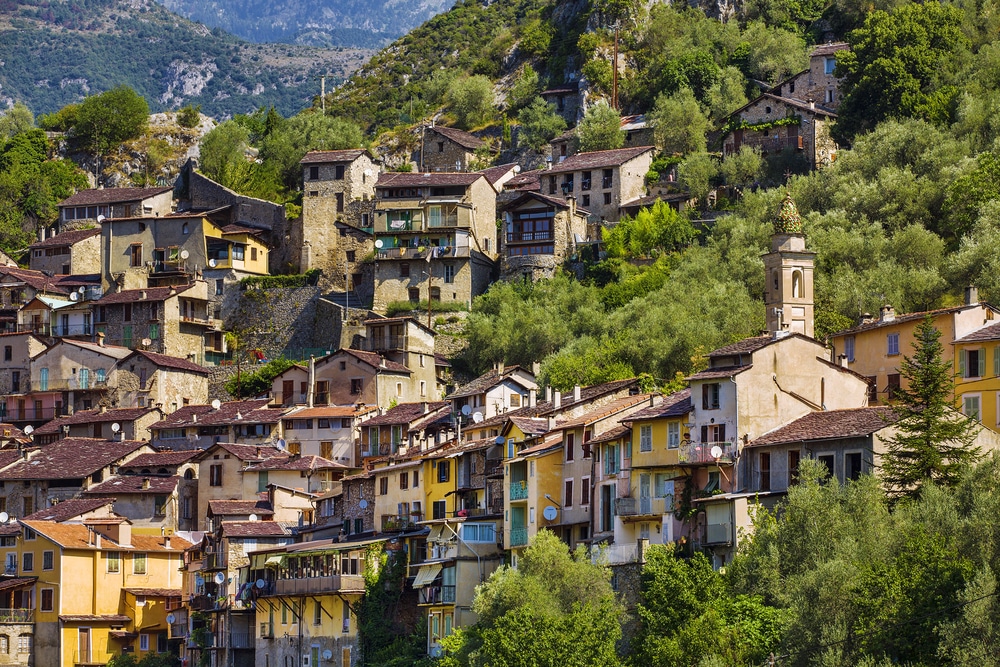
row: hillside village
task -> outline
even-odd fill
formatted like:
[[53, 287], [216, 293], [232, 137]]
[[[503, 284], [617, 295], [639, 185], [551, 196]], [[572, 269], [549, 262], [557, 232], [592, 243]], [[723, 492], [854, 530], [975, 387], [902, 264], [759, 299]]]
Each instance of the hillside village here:
[[[0, 552], [0, 665], [245, 667], [523, 664], [788, 665], [995, 664], [1000, 535], [994, 525], [1000, 470], [1000, 309], [994, 306], [992, 206], [1000, 191], [939, 185], [948, 178], [1000, 173], [921, 121], [892, 119], [867, 135], [845, 135], [845, 63], [855, 57], [847, 41], [813, 40], [806, 68], [752, 83], [755, 94], [699, 128], [700, 147], [667, 148], [663, 119], [632, 79], [628, 111], [618, 103], [617, 27], [613, 94], [584, 66], [562, 81], [554, 69], [536, 93], [559, 123], [532, 147], [529, 127], [455, 122], [454, 112], [434, 111], [368, 140], [331, 124], [334, 148], [301, 115], [289, 196], [264, 197], [254, 176], [272, 167], [274, 146], [234, 140], [240, 170], [222, 166], [211, 137], [150, 177], [126, 159], [123, 173], [79, 176], [28, 241], [0, 258]], [[912, 434], [913, 357], [932, 346], [946, 399], [940, 419], [971, 454], [934, 451], [949, 483], [893, 486], [885, 476], [900, 442]], [[613, 111], [615, 147], [580, 147], [589, 118]], [[316, 100], [350, 116], [352, 96], [371, 83], [361, 78]], [[51, 157], [73, 143], [73, 130], [45, 128]], [[709, 140], [716, 149], [700, 186], [690, 168]], [[544, 611], [498, 619], [497, 610], [531, 605]], [[843, 185], [870, 172], [863, 197]], [[861, 162], [890, 152], [903, 166]], [[192, 135], [211, 124], [192, 107]], [[554, 658], [520, 659], [552, 643]], [[365, 112], [377, 129], [388, 104]], [[278, 123], [263, 109], [250, 120], [263, 126]], [[949, 238], [963, 214], [976, 220]], [[543, 318], [567, 320], [547, 330]]]

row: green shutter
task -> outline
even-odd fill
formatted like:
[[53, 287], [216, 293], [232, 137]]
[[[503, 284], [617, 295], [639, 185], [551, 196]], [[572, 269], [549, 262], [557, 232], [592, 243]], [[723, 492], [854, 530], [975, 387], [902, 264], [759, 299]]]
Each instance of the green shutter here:
[[994, 376], [1000, 377], [1000, 345], [994, 347]]
[[959, 352], [959, 377], [966, 377], [967, 354], [966, 350], [962, 349]]
[[979, 350], [978, 361], [978, 377], [985, 377], [985, 365], [986, 353], [985, 346]]

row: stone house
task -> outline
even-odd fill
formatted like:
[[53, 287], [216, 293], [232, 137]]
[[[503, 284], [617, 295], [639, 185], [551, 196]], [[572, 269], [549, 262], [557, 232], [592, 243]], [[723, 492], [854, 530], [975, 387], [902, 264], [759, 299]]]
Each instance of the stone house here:
[[628, 147], [647, 146], [655, 144], [654, 132], [653, 127], [649, 125], [644, 114], [622, 116], [621, 121], [621, 129], [625, 133], [624, 142], [624, 147]]
[[31, 388], [30, 379], [30, 371], [31, 359], [39, 354], [47, 348], [43, 340], [32, 333], [0, 333], [0, 354], [3, 362], [0, 366], [0, 396], [11, 394], [21, 394], [29, 392]]
[[577, 152], [576, 147], [576, 133], [575, 129], [570, 129], [555, 137], [549, 142], [550, 150], [550, 162], [558, 165]]
[[557, 164], [541, 175], [541, 193], [553, 197], [575, 197], [578, 205], [590, 212], [590, 222], [616, 222], [620, 216], [620, 206], [646, 194], [645, 177], [650, 168], [655, 151], [653, 146], [638, 147], [578, 153]]
[[829, 165], [836, 159], [838, 147], [830, 135], [830, 128], [836, 119], [836, 114], [812, 103], [765, 93], [729, 115], [729, 122], [734, 128], [723, 137], [723, 156], [734, 155], [744, 144], [759, 149], [765, 154], [775, 154], [787, 150], [800, 154], [813, 169]]
[[0, 491], [0, 503], [11, 516], [22, 517], [72, 498], [111, 477], [119, 466], [138, 455], [153, 452], [147, 443], [137, 441], [105, 440], [90, 438], [65, 438], [39, 448], [25, 451], [0, 471], [0, 481], [7, 482]]
[[388, 173], [380, 175], [376, 193], [375, 242], [376, 246], [374, 310], [381, 313], [389, 303], [425, 300], [467, 303], [486, 290], [493, 278], [498, 251], [496, 223], [496, 192], [483, 173]]
[[398, 404], [379, 416], [369, 419], [362, 430], [361, 445], [361, 458], [412, 455], [438, 447], [454, 437], [454, 426], [451, 416], [451, 404], [445, 400], [437, 402], [405, 403]]
[[481, 170], [481, 172], [494, 189], [499, 194], [504, 190], [507, 183], [509, 182], [521, 172], [520, 166], [515, 163], [506, 163]]
[[143, 188], [104, 188], [83, 190], [62, 201], [57, 205], [59, 209], [58, 229], [65, 230], [79, 227], [83, 221], [90, 223], [99, 223], [101, 218], [163, 217], [169, 215], [172, 209], [172, 186]]
[[36, 271], [48, 271], [54, 274], [70, 275], [75, 274], [97, 274], [101, 273], [100, 237], [101, 231], [99, 227], [67, 231], [60, 234], [50, 236], [29, 246], [30, 255], [29, 268]]
[[214, 349], [214, 335], [221, 331], [222, 323], [211, 311], [205, 281], [199, 280], [187, 285], [156, 287], [109, 292], [93, 304], [94, 320], [98, 338], [102, 336], [108, 343], [130, 348], [140, 348], [156, 353], [200, 363], [206, 360], [206, 351]]
[[273, 447], [266, 447], [228, 443], [213, 444], [191, 460], [198, 465], [198, 499], [196, 516], [199, 529], [206, 530], [208, 503], [214, 500], [244, 500], [243, 491], [243, 470], [249, 466], [275, 456], [281, 455], [281, 451]]
[[269, 452], [281, 438], [281, 417], [286, 409], [268, 409], [270, 398], [220, 403], [218, 409], [212, 405], [189, 405], [178, 408], [163, 419], [150, 426], [154, 444], [158, 447], [176, 450], [195, 449], [205, 449], [217, 443], [238, 442], [251, 446], [260, 446]]
[[468, 405], [470, 414], [478, 411], [485, 417], [491, 417], [513, 409], [517, 409], [529, 405], [531, 394], [537, 394], [538, 386], [533, 372], [518, 365], [506, 366], [500, 363], [479, 377], [457, 388], [445, 398], [452, 403], [452, 409], [455, 414], [464, 413], [464, 407]]
[[541, 92], [540, 96], [548, 103], [554, 106], [556, 111], [566, 122], [567, 126], [574, 127], [583, 116], [583, 107], [579, 81], [573, 81], [554, 86]]
[[816, 46], [810, 55], [809, 68], [786, 79], [772, 88], [770, 92], [781, 97], [800, 100], [807, 103], [812, 102], [830, 111], [836, 111], [841, 101], [839, 90], [840, 80], [835, 74], [837, 54], [850, 48], [846, 42], [833, 42]]
[[[438, 368], [440, 361], [435, 354], [435, 331], [414, 318], [410, 317], [384, 318], [377, 317], [365, 321], [365, 339], [359, 346], [370, 352], [374, 352], [411, 370], [413, 384], [410, 388], [410, 394], [416, 400], [423, 400], [427, 397], [432, 398], [439, 394], [442, 387], [435, 388], [435, 383], [440, 385]], [[394, 388], [397, 402], [401, 400], [404, 395], [398, 386]], [[386, 407], [389, 402], [382, 402], [380, 393], [378, 407]]]
[[[420, 385], [414, 382], [415, 374], [413, 370], [376, 352], [348, 349], [341, 349], [315, 362], [312, 400], [313, 406], [388, 405], [391, 400], [416, 400], [419, 396]], [[299, 405], [308, 406], [310, 400], [309, 385], [310, 374], [308, 368], [296, 364], [274, 378], [271, 394], [275, 402], [287, 407]], [[425, 396], [434, 391], [434, 383], [428, 384], [427, 379], [423, 377]], [[424, 362], [432, 367], [432, 362]]]
[[587, 238], [587, 222], [589, 211], [577, 208], [575, 197], [559, 198], [535, 192], [525, 192], [503, 207], [502, 214], [504, 229], [501, 233], [501, 278], [505, 280], [525, 279], [532, 281], [551, 277], [577, 249], [577, 244]]
[[[333, 481], [340, 479], [348, 468], [343, 465], [318, 456], [289, 453], [249, 464], [243, 471], [243, 498], [251, 498], [268, 491], [268, 486], [276, 484], [287, 489], [305, 492], [309, 494], [318, 494], [329, 490]], [[278, 504], [274, 504], [275, 512], [279, 510]]]
[[487, 146], [486, 142], [467, 132], [454, 128], [435, 126], [426, 126], [422, 132], [419, 172], [459, 172], [470, 171], [476, 150]]
[[371, 471], [346, 477], [341, 480], [342, 490], [339, 504], [334, 504], [339, 508], [339, 512], [342, 522], [342, 530], [344, 535], [372, 534], [376, 531], [375, 514], [375, 475]]
[[361, 262], [374, 251], [372, 232], [375, 185], [382, 168], [371, 153], [361, 148], [330, 151], [310, 151], [300, 162], [303, 168], [303, 204], [300, 237], [291, 239], [291, 244], [300, 246], [300, 272], [316, 268], [322, 269], [326, 278], [338, 289], [355, 289], [365, 280], [365, 268]]
[[76, 411], [71, 415], [58, 417], [34, 430], [32, 434], [38, 445], [46, 445], [65, 437], [76, 438], [117, 439], [149, 441], [150, 437], [149, 426], [163, 417], [159, 409], [151, 408], [118, 408], [108, 409], [103, 407], [98, 409]]
[[319, 405], [314, 407], [305, 406], [288, 411], [283, 415], [282, 428], [289, 452], [298, 452], [304, 456], [315, 455], [348, 467], [357, 467], [357, 452], [356, 444], [359, 440], [364, 421], [378, 412], [374, 406]]
[[129, 519], [135, 526], [137, 531], [149, 534], [171, 534], [178, 531], [193, 531], [197, 525], [193, 509], [197, 503], [197, 481], [179, 475], [133, 474], [121, 474], [112, 477], [84, 492], [84, 497], [113, 497], [116, 513]]
[[60, 279], [35, 271], [7, 266], [0, 266], [0, 331], [19, 331], [19, 310], [37, 296], [45, 295], [68, 298], [70, 289], [61, 284]]
[[275, 511], [268, 500], [255, 499], [249, 500], [213, 500], [208, 503], [207, 520], [207, 526], [217, 526], [224, 521], [250, 521], [252, 516], [265, 521], [274, 520]]
[[[18, 403], [17, 413], [23, 413], [25, 407], [36, 411], [32, 418], [48, 420], [67, 412], [78, 410], [90, 410], [101, 405], [114, 408], [114, 395], [110, 388], [117, 386], [117, 363], [132, 353], [127, 348], [64, 338], [35, 356], [31, 362], [31, 394], [26, 396], [7, 396], [8, 411], [13, 410], [14, 401]], [[26, 419], [29, 415], [22, 415], [17, 419]], [[19, 404], [25, 400], [29, 403], [25, 406]]]
[[121, 406], [142, 407], [159, 407], [166, 415], [182, 407], [192, 404], [204, 404], [208, 399], [208, 369], [188, 360], [143, 350], [137, 350], [119, 362], [116, 380], [117, 404]]

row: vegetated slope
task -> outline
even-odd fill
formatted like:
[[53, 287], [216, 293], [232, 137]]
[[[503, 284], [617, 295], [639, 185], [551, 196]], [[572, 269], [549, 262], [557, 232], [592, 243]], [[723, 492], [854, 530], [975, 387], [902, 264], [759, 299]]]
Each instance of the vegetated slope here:
[[176, 13], [214, 28], [220, 28], [244, 39], [255, 42], [282, 42], [327, 47], [333, 46], [377, 48], [404, 34], [450, 6], [450, 0], [419, 0], [415, 2], [400, 2], [396, 0], [322, 0], [315, 2], [300, 0], [273, 1], [269, 0], [160, 0], [161, 4]]
[[48, 113], [119, 84], [129, 85], [146, 98], [153, 112], [198, 103], [206, 114], [221, 118], [272, 104], [286, 116], [307, 106], [320, 89], [318, 75], [329, 74], [328, 86], [352, 73], [371, 53], [366, 50], [329, 50], [298, 46], [250, 44], [175, 15], [150, 0], [73, 0], [69, 2], [2, 0], [0, 10], [0, 105], [22, 100], [36, 113]]

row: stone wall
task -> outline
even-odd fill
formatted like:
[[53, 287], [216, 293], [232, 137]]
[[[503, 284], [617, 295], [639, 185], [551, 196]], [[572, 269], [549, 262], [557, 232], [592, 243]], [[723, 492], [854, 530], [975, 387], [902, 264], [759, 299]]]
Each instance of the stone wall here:
[[467, 171], [474, 156], [473, 151], [458, 144], [428, 128], [425, 132], [423, 140], [423, 146], [422, 163], [419, 168], [424, 172], [444, 172]]
[[329, 348], [339, 342], [339, 331], [333, 331], [332, 322], [320, 320], [317, 308], [321, 294], [320, 287], [309, 286], [298, 288], [265, 289], [247, 289], [240, 293], [238, 303], [231, 316], [226, 321], [226, 330], [235, 332], [240, 338], [240, 345], [243, 350], [258, 349], [268, 358], [278, 358], [286, 349]]
[[[375, 531], [375, 519], [374, 515], [375, 503], [375, 477], [371, 477], [357, 480], [352, 480], [343, 484], [344, 493], [341, 508], [344, 523], [350, 522], [351, 535], [356, 533], [354, 523], [356, 518], [361, 518], [363, 522], [363, 532]], [[366, 507], [361, 507], [361, 500], [365, 500]]]

